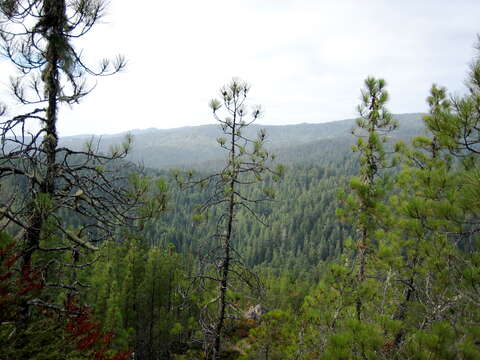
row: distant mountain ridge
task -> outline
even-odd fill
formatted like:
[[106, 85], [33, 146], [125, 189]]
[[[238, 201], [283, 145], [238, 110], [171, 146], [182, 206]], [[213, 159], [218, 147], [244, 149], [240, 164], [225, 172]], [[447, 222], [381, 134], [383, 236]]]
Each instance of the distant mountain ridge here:
[[[170, 129], [157, 129], [153, 128], [142, 130], [135, 129], [130, 132], [134, 137], [134, 146], [128, 158], [135, 162], [140, 162], [149, 168], [198, 167], [203, 168], [223, 158], [223, 154], [216, 141], [222, 134], [218, 124], [192, 126]], [[329, 148], [337, 142], [339, 151], [346, 151], [354, 140], [351, 131], [355, 124], [355, 119], [349, 119], [316, 124], [306, 123], [292, 125], [267, 125], [253, 124], [246, 130], [244, 135], [254, 138], [260, 129], [266, 129], [268, 141], [265, 145], [274, 152], [279, 154], [280, 161], [289, 162], [305, 161], [316, 156], [321, 156], [322, 150], [322, 144], [330, 143]], [[421, 112], [411, 114], [399, 114], [395, 116], [399, 123], [399, 128], [392, 136], [400, 138], [409, 138], [424, 132]], [[100, 151], [107, 151], [111, 146], [121, 143], [126, 133], [110, 135], [93, 136], [96, 140], [100, 140]], [[60, 143], [76, 149], [82, 148], [87, 141], [91, 139], [93, 135], [80, 135], [61, 138]], [[302, 154], [297, 158], [294, 154]]]

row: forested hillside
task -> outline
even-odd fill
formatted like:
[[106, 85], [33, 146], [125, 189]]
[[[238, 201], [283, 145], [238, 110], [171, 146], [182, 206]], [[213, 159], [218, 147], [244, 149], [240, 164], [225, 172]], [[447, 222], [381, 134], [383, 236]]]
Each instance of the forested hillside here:
[[[335, 211], [340, 204], [336, 196], [337, 190], [348, 183], [348, 178], [358, 173], [358, 162], [351, 150], [355, 141], [351, 133], [355, 122], [349, 120], [323, 124], [304, 124], [296, 126], [267, 127], [267, 142], [277, 156], [276, 161], [287, 165], [283, 181], [275, 186], [275, 200], [263, 204], [257, 210], [266, 216], [267, 224], [262, 225], [247, 213], [241, 213], [237, 219], [238, 228], [237, 247], [247, 263], [251, 266], [263, 264], [278, 269], [288, 269], [294, 274], [308, 274], [311, 268], [327, 260], [333, 259], [341, 253], [344, 239], [351, 235], [348, 226], [338, 221]], [[152, 244], [173, 245], [181, 253], [197, 253], [215, 231], [215, 215], [213, 220], [200, 226], [193, 219], [196, 207], [208, 198], [209, 192], [198, 189], [183, 191], [172, 180], [172, 172], [164, 170], [153, 173], [170, 181], [170, 210], [146, 229], [146, 237]], [[395, 115], [400, 125], [398, 129], [390, 134], [390, 145], [402, 139], [407, 141], [417, 134], [426, 132], [420, 114]], [[196, 163], [191, 169], [214, 169], [223, 166], [222, 152], [216, 149], [218, 159]], [[220, 134], [220, 128], [212, 126], [211, 133], [208, 137], [211, 144], [215, 144], [215, 140]], [[202, 152], [202, 142], [189, 141], [197, 154]], [[190, 152], [184, 149], [182, 144], [177, 143], [175, 151], [180, 154]], [[155, 156], [162, 159], [161, 147], [157, 145]], [[251, 188], [248, 195], [261, 192], [261, 188]], [[205, 128], [191, 129], [191, 133], [203, 132]], [[142, 143], [143, 135], [136, 137], [135, 143]], [[206, 174], [199, 170], [200, 176]], [[180, 129], [178, 133], [182, 134], [184, 130]]]
[[[164, 130], [160, 129], [133, 130], [129, 132], [134, 136], [134, 142], [127, 159], [136, 162], [140, 162], [147, 167], [155, 169], [162, 168], [193, 168], [202, 169], [214, 166], [223, 160], [223, 155], [216, 145], [216, 140], [220, 134], [218, 125], [208, 125]], [[245, 129], [245, 136], [253, 137], [261, 129], [265, 129], [268, 136], [267, 144], [270, 150], [279, 155], [279, 162], [292, 163], [310, 161], [323, 161], [323, 158], [332, 158], [350, 150], [350, 146], [354, 141], [350, 134], [355, 123], [355, 119], [316, 124], [304, 124], [280, 126], [265, 126], [254, 124]], [[60, 138], [60, 144], [76, 149], [82, 149], [86, 143], [92, 141], [99, 146], [99, 151], [108, 151], [111, 146], [120, 143], [124, 140], [125, 134], [99, 136], [88, 135]], [[396, 116], [401, 125], [398, 131], [391, 136], [407, 139], [423, 133], [422, 114], [401, 114]], [[329, 154], [325, 156], [324, 152], [333, 151], [340, 154]]]

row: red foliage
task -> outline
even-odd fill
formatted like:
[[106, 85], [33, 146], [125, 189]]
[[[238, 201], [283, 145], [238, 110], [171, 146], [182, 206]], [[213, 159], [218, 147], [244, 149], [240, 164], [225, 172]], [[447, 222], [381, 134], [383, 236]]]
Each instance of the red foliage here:
[[[5, 321], [13, 321], [17, 319], [25, 303], [31, 298], [39, 296], [44, 287], [40, 272], [32, 270], [31, 264], [26, 264], [21, 267], [20, 271], [14, 269], [14, 266], [20, 258], [20, 254], [12, 252], [15, 246], [14, 242], [0, 247], [0, 322]], [[69, 297], [65, 304], [67, 318], [67, 322], [65, 326], [65, 332], [70, 335], [76, 350], [88, 355], [93, 360], [126, 360], [131, 356], [131, 351], [122, 351], [110, 356], [106, 354], [112, 353], [111, 348], [113, 333], [103, 333], [101, 324], [93, 320], [89, 307], [79, 305], [74, 297]], [[49, 316], [45, 310], [44, 310], [39, 313]]]
[[20, 255], [18, 254], [14, 254], [4, 260], [3, 263], [3, 264], [6, 268], [10, 268], [13, 264], [15, 264], [18, 259], [19, 259]]
[[0, 249], [0, 259], [4, 259], [2, 258], [11, 251], [15, 245], [15, 242], [11, 242], [5, 245], [1, 248]]
[[12, 276], [13, 273], [10, 271], [9, 271], [1, 275], [0, 276], [0, 281], [2, 281], [2, 282], [8, 279]]
[[89, 352], [91, 359], [100, 360], [127, 360], [130, 356], [132, 352], [131, 350], [119, 352], [110, 357], [106, 355], [111, 349], [111, 345], [114, 335], [112, 332], [103, 333], [99, 322], [93, 320], [91, 311], [89, 307], [79, 305], [74, 297], [70, 297], [65, 304], [69, 317], [66, 327], [67, 333], [71, 334], [72, 338], [76, 345], [76, 349], [83, 352]]
[[21, 304], [25, 304], [29, 298], [35, 297], [44, 286], [39, 272], [32, 270], [30, 264], [24, 264], [19, 271], [14, 268], [20, 258], [20, 254], [14, 252], [15, 242], [12, 242], [0, 247], [0, 321], [10, 321], [15, 320], [22, 309]]

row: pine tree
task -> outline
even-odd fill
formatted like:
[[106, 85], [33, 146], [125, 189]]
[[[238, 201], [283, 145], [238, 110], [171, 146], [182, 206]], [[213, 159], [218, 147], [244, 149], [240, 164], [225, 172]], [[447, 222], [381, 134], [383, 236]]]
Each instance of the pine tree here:
[[[83, 254], [97, 249], [96, 243], [112, 236], [120, 226], [132, 226], [164, 207], [164, 196], [155, 199], [149, 191], [148, 181], [128, 174], [128, 168], [134, 169], [133, 165], [124, 163], [126, 170], [118, 171], [115, 164], [126, 155], [130, 148], [132, 137], [127, 137], [124, 143], [112, 149], [111, 154], [98, 154], [93, 141], [87, 144], [84, 150], [78, 151], [59, 146], [57, 126], [59, 119], [59, 109], [62, 104], [74, 105], [91, 91], [86, 78], [113, 74], [122, 70], [126, 64], [122, 57], [118, 57], [112, 62], [103, 59], [96, 71], [86, 65], [81, 52], [74, 47], [74, 41], [89, 32], [104, 13], [105, 5], [103, 1], [90, 0], [82, 1], [50, 0], [41, 1], [14, 0], [0, 2], [0, 11], [3, 19], [0, 34], [3, 46], [3, 53], [18, 70], [19, 75], [12, 78], [11, 89], [16, 100], [25, 105], [26, 113], [7, 118], [0, 123], [1, 150], [0, 155], [0, 178], [15, 185], [14, 191], [3, 195], [0, 210], [3, 229], [8, 229], [22, 242], [23, 250], [22, 255], [23, 263], [42, 268], [47, 287], [77, 292], [80, 286], [70, 271], [79, 267], [89, 257]], [[67, 217], [75, 218], [78, 226], [74, 228], [64, 222]], [[69, 257], [64, 254], [72, 254], [74, 263], [63, 261]], [[37, 123], [41, 125], [38, 131], [29, 130]]]
[[397, 293], [402, 294], [395, 300], [393, 319], [399, 321], [399, 327], [392, 341], [391, 355], [400, 358], [411, 356], [476, 358], [479, 350], [472, 343], [479, 326], [473, 325], [479, 317], [475, 304], [478, 300], [474, 274], [478, 268], [478, 240], [475, 234], [478, 194], [474, 189], [478, 183], [478, 163], [474, 140], [477, 135], [478, 112], [473, 104], [478, 103], [478, 87], [480, 76], [474, 79], [480, 65], [477, 60], [473, 63], [469, 81], [470, 93], [462, 98], [448, 98], [446, 89], [433, 84], [428, 101], [431, 113], [423, 119], [431, 136], [416, 137], [412, 142], [412, 148], [400, 143], [396, 149], [401, 155], [403, 166], [397, 182], [398, 192], [391, 198], [397, 214], [396, 234], [392, 234], [391, 250], [394, 255], [394, 275]]
[[[265, 174], [272, 174], [277, 181], [284, 171], [281, 165], [274, 170], [270, 168], [270, 162], [274, 157], [263, 148], [266, 137], [265, 131], [261, 130], [256, 140], [245, 137], [244, 132], [245, 128], [259, 118], [261, 114], [260, 107], [254, 107], [251, 111], [251, 119], [247, 120], [248, 112], [246, 101], [250, 88], [248, 84], [235, 78], [229, 84], [220, 90], [221, 101], [215, 99], [210, 102], [214, 117], [218, 121], [225, 136], [217, 139], [218, 145], [227, 152], [226, 163], [221, 171], [198, 180], [193, 180], [192, 176], [188, 176], [186, 184], [191, 185], [209, 186], [213, 188], [211, 197], [199, 208], [199, 215], [204, 217], [209, 209], [218, 214], [217, 231], [214, 237], [219, 243], [205, 257], [209, 263], [214, 265], [214, 274], [201, 274], [198, 279], [215, 281], [218, 285], [217, 295], [205, 307], [203, 323], [206, 336], [207, 354], [211, 352], [212, 359], [219, 359], [225, 324], [230, 308], [236, 308], [231, 299], [235, 278], [241, 282], [256, 287], [256, 279], [249, 274], [235, 248], [236, 222], [240, 209], [261, 222], [263, 221], [253, 207], [256, 204], [274, 197], [273, 191], [267, 187], [263, 187], [263, 193], [258, 197], [250, 197], [244, 190], [255, 184], [262, 184]], [[218, 304], [217, 315], [211, 318], [210, 310], [211, 304]], [[220, 117], [219, 112], [223, 106], [227, 116]], [[177, 179], [182, 180], [177, 172]]]
[[[357, 232], [354, 259], [355, 263], [358, 286], [362, 287], [367, 278], [367, 272], [368, 256], [376, 251], [375, 232], [381, 223], [381, 219], [384, 214], [385, 207], [383, 203], [385, 199], [388, 177], [380, 172], [389, 166], [384, 146], [388, 133], [396, 128], [397, 123], [385, 107], [388, 98], [388, 94], [385, 89], [386, 84], [384, 80], [370, 77], [365, 80], [365, 88], [361, 93], [362, 104], [357, 108], [360, 116], [357, 120], [357, 128], [352, 131], [358, 138], [353, 150], [360, 154], [360, 176], [352, 178], [350, 182], [352, 193], [345, 201], [346, 207], [338, 211], [339, 215], [350, 220]], [[363, 300], [360, 295], [356, 301], [356, 315], [358, 320], [362, 320], [362, 306]]]

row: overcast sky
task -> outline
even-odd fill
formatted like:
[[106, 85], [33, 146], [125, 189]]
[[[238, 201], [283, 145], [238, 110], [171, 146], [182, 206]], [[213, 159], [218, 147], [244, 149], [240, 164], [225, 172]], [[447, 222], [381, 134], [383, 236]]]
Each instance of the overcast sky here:
[[[92, 60], [119, 54], [126, 55], [129, 64], [124, 72], [113, 77], [99, 79], [95, 91], [72, 109], [63, 108], [60, 117], [59, 128], [61, 135], [116, 133], [133, 129], [166, 128], [213, 123], [207, 102], [217, 95], [219, 88], [235, 76], [251, 83], [251, 103], [262, 104], [265, 114], [259, 123], [270, 124], [316, 123], [355, 117], [355, 108], [359, 101], [360, 89], [367, 75], [386, 78], [391, 98], [389, 109], [395, 113], [426, 111], [425, 99], [433, 82], [446, 86], [454, 93], [461, 93], [468, 65], [475, 53], [473, 46], [476, 35], [480, 30], [480, 0], [405, 0], [401, 1], [385, 0], [203, 0], [148, 1], [140, 3], [122, 0], [111, 0], [107, 15], [91, 33], [76, 44]], [[7, 82], [4, 75], [2, 85]]]

